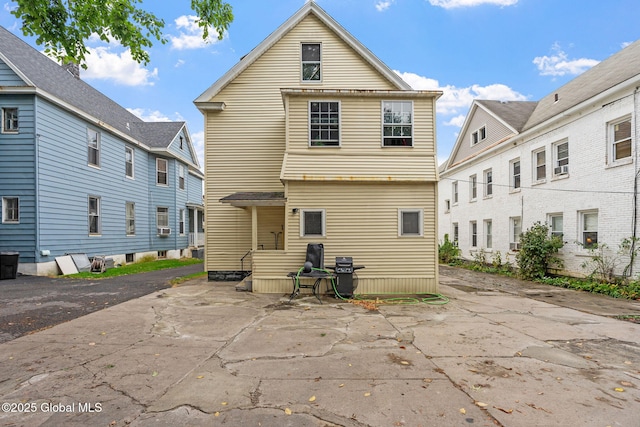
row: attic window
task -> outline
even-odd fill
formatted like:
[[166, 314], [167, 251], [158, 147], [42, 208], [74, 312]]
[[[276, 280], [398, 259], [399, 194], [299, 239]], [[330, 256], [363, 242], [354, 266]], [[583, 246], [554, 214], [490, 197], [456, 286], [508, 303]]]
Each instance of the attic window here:
[[180, 136], [180, 149], [181, 149], [185, 148], [183, 146], [184, 139], [183, 136]]
[[554, 103], [559, 101], [559, 95], [560, 94], [556, 93], [554, 95]]
[[475, 131], [471, 134], [471, 144], [472, 146], [486, 139], [486, 126], [482, 126], [482, 127]]
[[321, 43], [304, 43], [301, 45], [302, 81], [321, 81]]

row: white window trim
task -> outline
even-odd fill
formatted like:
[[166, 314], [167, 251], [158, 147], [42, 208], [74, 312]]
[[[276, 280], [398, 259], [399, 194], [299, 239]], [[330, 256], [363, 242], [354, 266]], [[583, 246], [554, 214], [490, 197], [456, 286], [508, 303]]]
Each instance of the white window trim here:
[[[386, 148], [410, 148], [414, 147], [415, 137], [415, 116], [414, 111], [415, 105], [413, 100], [404, 100], [388, 99], [381, 101], [381, 147]], [[411, 104], [411, 121], [408, 125], [411, 127], [411, 144], [406, 146], [398, 145], [385, 145], [385, 138], [384, 131], [385, 125], [393, 125], [388, 123], [385, 123], [385, 119], [384, 114], [385, 114], [384, 107], [384, 102], [392, 102], [390, 103], [399, 102], [407, 102]], [[403, 124], [406, 126], [408, 124]]]
[[[168, 187], [169, 185], [169, 163], [167, 159], [160, 158], [156, 158], [156, 185], [159, 186], [163, 186]], [[166, 166], [165, 175], [166, 173], [166, 183], [160, 183], [158, 179], [158, 173], [160, 172], [159, 167], [160, 162], [164, 162]]]
[[[305, 41], [300, 43], [300, 50], [299, 48], [300, 56], [300, 79], [301, 83], [306, 84], [317, 84], [322, 83], [323, 79], [323, 47], [322, 42], [316, 41]], [[312, 44], [316, 44], [320, 46], [320, 56], [319, 65], [320, 79], [316, 80], [305, 80], [304, 77], [303, 67], [304, 63], [302, 59], [302, 51], [303, 45], [310, 45]]]
[[563, 213], [550, 213], [548, 214], [547, 215], [547, 221], [549, 228], [549, 232], [550, 236], [554, 236], [553, 223], [553, 218], [562, 218], [563, 227], [562, 228], [561, 233], [563, 237], [562, 237], [564, 240], [564, 233], [565, 235], [564, 228], [564, 217]]
[[[470, 138], [470, 144], [472, 147], [483, 141], [487, 139], [487, 130], [486, 132], [487, 127], [486, 124], [484, 124], [472, 132], [471, 131]], [[484, 132], [480, 131], [484, 130]], [[480, 135], [484, 134], [484, 136]]]
[[[300, 237], [309, 238], [326, 237], [326, 209], [319, 209], [307, 208], [305, 209], [300, 209]], [[322, 216], [322, 234], [304, 234], [305, 228], [305, 212], [320, 212]]]
[[[522, 187], [522, 163], [519, 157], [510, 161], [509, 166], [509, 189], [511, 193], [520, 192]], [[514, 171], [516, 163], [519, 163], [520, 170], [518, 175], [519, 177], [519, 186], [515, 188], [515, 178], [516, 176]]]
[[[126, 146], [128, 147], [125, 147], [125, 177], [129, 179], [135, 179], [135, 150], [131, 147]], [[126, 164], [127, 166], [127, 152], [131, 152], [131, 175], [127, 175]]]
[[509, 217], [509, 241], [510, 245], [509, 249], [512, 251], [516, 251], [520, 249], [520, 235], [516, 236], [516, 221], [518, 221], [520, 226], [520, 234], [522, 234], [522, 218], [519, 216], [515, 217]]
[[459, 186], [458, 181], [454, 181], [453, 183], [452, 181], [452, 206], [454, 206], [458, 205], [459, 201]]
[[[479, 235], [478, 230], [477, 221], [473, 220], [469, 222], [469, 243], [471, 248], [477, 248], [478, 246], [478, 239]], [[474, 236], [475, 238], [475, 245], [474, 242]], [[474, 230], [475, 228], [475, 232], [474, 234]]]
[[[156, 206], [156, 227], [157, 229], [162, 228], [170, 228], [170, 211], [169, 207], [165, 206]], [[160, 224], [159, 221], [159, 209], [166, 209], [166, 225], [164, 224]]]
[[179, 212], [179, 217], [180, 215], [179, 222], [179, 234], [181, 235], [185, 235], [186, 233], [186, 225], [187, 227], [186, 220], [186, 210], [184, 209], [180, 209]]
[[493, 221], [490, 219], [485, 219], [483, 222], [484, 236], [484, 240], [485, 246], [488, 250], [493, 248]]
[[[87, 229], [89, 236], [101, 236], [102, 231], [101, 198], [100, 196], [93, 195], [89, 195], [87, 199], [87, 209], [88, 229]], [[97, 216], [98, 220], [97, 226], [98, 230], [95, 232], [91, 232], [91, 221], [90, 200], [92, 199], [96, 199]]]
[[[599, 231], [600, 222], [600, 218], [598, 209], [592, 209], [586, 210], [578, 211], [579, 218], [578, 219], [578, 241], [580, 242], [580, 246], [586, 251], [590, 250], [586, 246], [584, 239], [584, 232], [590, 232], [585, 229], [585, 215], [596, 214], [598, 223], [595, 231], [598, 236], [597, 240], [600, 240]], [[591, 232], [594, 232], [592, 229]], [[597, 241], [595, 244], [597, 245]]]
[[[569, 176], [570, 168], [570, 157], [571, 159], [569, 148], [568, 139], [564, 139], [553, 144], [552, 147], [552, 166], [553, 164], [552, 174], [553, 178], [557, 179], [560, 178], [565, 178]], [[558, 157], [558, 147], [564, 144], [567, 144], [567, 165], [559, 165], [560, 160]]]
[[[493, 172], [491, 168], [483, 171], [483, 197], [486, 198], [492, 198], [493, 196], [494, 187], [493, 182]], [[489, 172], [491, 175], [491, 182], [488, 181]], [[490, 188], [491, 192], [488, 192]]]
[[[20, 121], [19, 118], [19, 108], [15, 107], [4, 107], [1, 111], [1, 117], [2, 123], [0, 124], [1, 128], [1, 133], [6, 134], [18, 134], [19, 132]], [[16, 111], [17, 123], [17, 127], [14, 129], [8, 129], [5, 127], [6, 123], [6, 115], [8, 110], [14, 110]]]
[[[607, 152], [609, 161], [608, 162], [608, 166], [617, 166], [629, 164], [633, 162], [634, 154], [635, 150], [634, 149], [635, 144], [634, 143], [633, 120], [631, 116], [627, 114], [627, 116], [611, 121], [607, 123], [607, 144], [608, 148]], [[631, 121], [631, 152], [630, 156], [617, 160], [615, 159], [614, 154], [615, 153], [614, 146], [616, 145], [614, 139], [615, 135], [614, 126], [627, 121]]]
[[[2, 224], [20, 224], [20, 198], [16, 196], [8, 196], [2, 198]], [[13, 199], [17, 200], [17, 211], [18, 209], [17, 216], [17, 220], [11, 220], [7, 218], [7, 204], [9, 199]]]
[[[136, 235], [135, 218], [135, 202], [125, 202], [125, 232], [126, 236], [134, 236]], [[133, 222], [133, 231], [131, 234], [129, 231], [129, 221], [132, 220]], [[128, 213], [128, 206], [131, 205], [132, 209], [133, 217], [129, 217]]]
[[[543, 147], [532, 151], [532, 184], [538, 184], [545, 183], [546, 181], [548, 167], [549, 163], [548, 161], [548, 157], [546, 153], [546, 147]], [[537, 174], [537, 169], [539, 165], [537, 161], [537, 157], [538, 153], [544, 153], [545, 161], [544, 165], [545, 169], [544, 178], [538, 179]]]
[[[308, 148], [337, 148], [341, 147], [342, 141], [342, 108], [340, 100], [325, 99], [321, 100], [310, 100], [308, 103]], [[338, 103], [338, 145], [313, 145], [311, 135], [312, 131], [311, 130], [311, 103]]]
[[[101, 133], [97, 130], [88, 126], [87, 131], [87, 138], [86, 142], [87, 150], [87, 162], [88, 166], [100, 169], [101, 161]], [[94, 148], [90, 146], [89, 142], [89, 132], [92, 132], [96, 134], [96, 147]], [[96, 153], [96, 163], [90, 163], [89, 149], [95, 149]]]
[[[420, 208], [398, 208], [398, 236], [403, 238], [420, 237], [424, 237], [424, 209]], [[403, 233], [403, 213], [418, 213], [419, 217], [418, 220], [419, 230], [418, 234], [412, 233]]]
[[185, 190], [186, 188], [185, 170], [184, 166], [180, 164], [178, 167], [179, 172], [178, 181], [178, 189], [181, 190]]
[[477, 200], [478, 186], [478, 181], [477, 176], [478, 175], [474, 174], [469, 177], [469, 198], [470, 202], [474, 202]]

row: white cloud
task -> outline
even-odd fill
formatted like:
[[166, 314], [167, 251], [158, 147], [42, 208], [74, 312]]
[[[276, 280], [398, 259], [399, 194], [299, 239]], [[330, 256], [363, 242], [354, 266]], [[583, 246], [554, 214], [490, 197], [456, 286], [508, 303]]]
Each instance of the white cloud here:
[[441, 7], [446, 9], [450, 9], [466, 7], [473, 7], [482, 5], [487, 4], [501, 6], [511, 6], [517, 4], [519, 0], [429, 0], [429, 2], [432, 6], [436, 6]]
[[462, 127], [467, 116], [463, 115], [458, 115], [454, 117], [447, 121], [443, 122], [444, 125], [449, 126], [458, 127]]
[[100, 47], [88, 47], [89, 52], [86, 58], [87, 69], [80, 72], [82, 77], [85, 80], [94, 79], [111, 80], [118, 84], [129, 86], [150, 86], [154, 85], [153, 80], [158, 78], [158, 69], [149, 70], [145, 68], [140, 64], [132, 59], [129, 49], [120, 53], [113, 52], [111, 46], [102, 46]]
[[203, 48], [217, 40], [218, 34], [214, 28], [209, 28], [209, 32], [210, 36], [205, 40], [203, 37], [203, 30], [197, 23], [198, 17], [191, 15], [185, 15], [178, 17], [175, 21], [176, 27], [181, 33], [177, 36], [168, 36], [171, 42], [172, 48], [180, 50]]
[[144, 121], [149, 122], [168, 122], [173, 120], [168, 117], [163, 113], [157, 110], [152, 110], [141, 108], [127, 108], [127, 110], [138, 117]]
[[380, 12], [387, 10], [395, 1], [396, 0], [378, 0], [375, 5], [376, 9]]
[[179, 59], [174, 66], [176, 68], [178, 68], [185, 64], [185, 61], [181, 59]]
[[[398, 75], [410, 85], [413, 89], [420, 90], [439, 90], [443, 91], [443, 95], [439, 98], [436, 104], [437, 113], [447, 116], [452, 115], [459, 115], [463, 112], [466, 112], [474, 99], [486, 99], [506, 101], [526, 101], [527, 97], [502, 84], [494, 84], [486, 86], [476, 85], [461, 88], [451, 85], [441, 86], [438, 81], [412, 73], [395, 71]], [[460, 126], [464, 120], [464, 115], [461, 122], [458, 118], [451, 119], [443, 124], [455, 126], [460, 122]]]
[[195, 150], [197, 154], [199, 163], [201, 168], [204, 169], [204, 131], [200, 131], [191, 134], [191, 139]]
[[567, 54], [566, 54], [557, 43], [552, 46], [553, 55], [549, 56], [542, 56], [534, 58], [533, 62], [537, 67], [541, 75], [559, 76], [570, 75], [578, 75], [590, 68], [599, 63], [597, 60], [584, 58], [574, 59], [569, 59]]

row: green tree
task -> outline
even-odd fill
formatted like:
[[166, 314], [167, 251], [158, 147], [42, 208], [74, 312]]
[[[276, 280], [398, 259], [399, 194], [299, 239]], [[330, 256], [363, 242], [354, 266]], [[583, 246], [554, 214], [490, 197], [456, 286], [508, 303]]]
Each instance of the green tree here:
[[[44, 46], [45, 52], [60, 61], [77, 63], [85, 68], [85, 56], [88, 52], [85, 42], [92, 34], [96, 34], [104, 41], [116, 40], [131, 51], [132, 58], [139, 63], [148, 63], [150, 58], [146, 49], [152, 46], [152, 38], [164, 44], [168, 41], [163, 36], [164, 21], [153, 14], [138, 7], [142, 0], [11, 0], [18, 5], [12, 12], [22, 23], [22, 33], [27, 36], [35, 36], [37, 44]], [[233, 19], [232, 7], [222, 0], [191, 0], [191, 8], [199, 18], [198, 24], [203, 30], [203, 40], [209, 37], [209, 28], [214, 28], [220, 40]]]
[[550, 236], [548, 225], [536, 222], [533, 226], [522, 234], [520, 240], [520, 249], [516, 256], [520, 276], [526, 279], [536, 279], [544, 277], [550, 265], [554, 264], [558, 267], [562, 267], [562, 260], [555, 255], [563, 245], [562, 240], [556, 236]]

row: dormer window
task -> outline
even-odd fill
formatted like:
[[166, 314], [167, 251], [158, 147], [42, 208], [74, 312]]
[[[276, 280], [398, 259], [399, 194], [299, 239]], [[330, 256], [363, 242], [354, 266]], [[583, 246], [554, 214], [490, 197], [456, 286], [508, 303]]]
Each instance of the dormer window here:
[[302, 53], [301, 51], [302, 65], [302, 81], [321, 81], [321, 43], [304, 43], [301, 45]]

